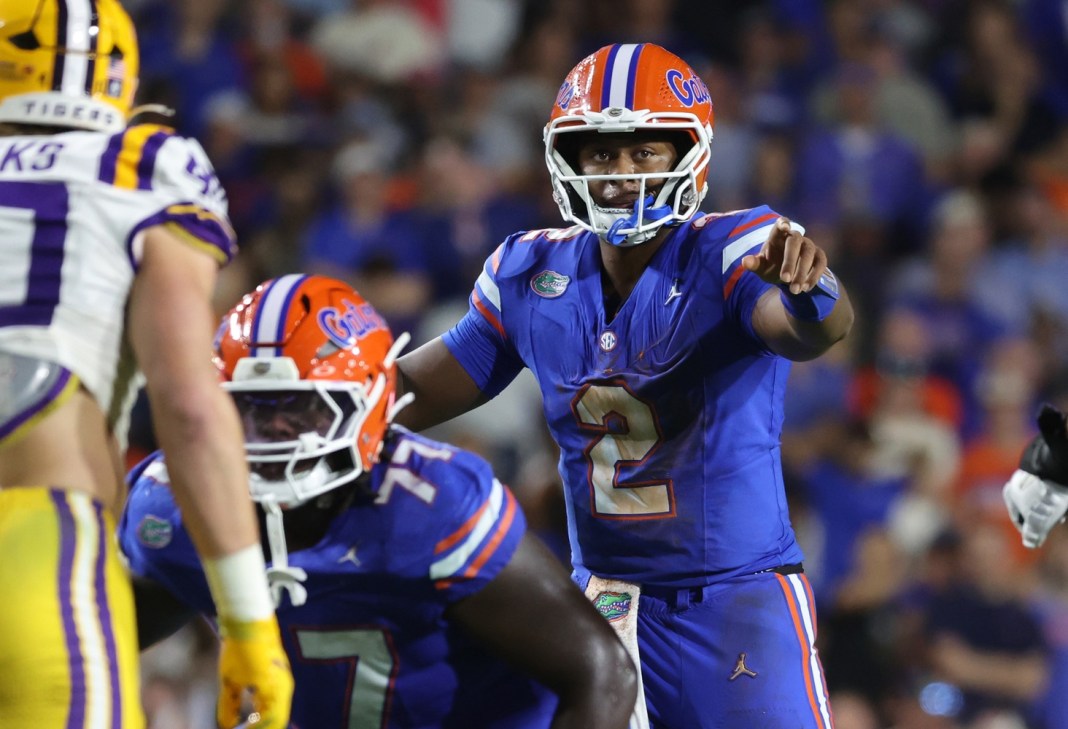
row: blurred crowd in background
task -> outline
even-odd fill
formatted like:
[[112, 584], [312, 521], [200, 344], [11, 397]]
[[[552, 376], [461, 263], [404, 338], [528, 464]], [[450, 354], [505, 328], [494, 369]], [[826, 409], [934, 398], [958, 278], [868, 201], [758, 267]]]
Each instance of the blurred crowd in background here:
[[[223, 275], [217, 302], [220, 314], [261, 280], [293, 271], [326, 273], [348, 280], [400, 331], [411, 331], [417, 346], [457, 321], [485, 257], [512, 231], [560, 226], [544, 166], [541, 131], [563, 77], [580, 58], [610, 42], [657, 42], [686, 59], [708, 83], [716, 112], [706, 212], [768, 205], [805, 226], [850, 290], [859, 314], [852, 336], [819, 360], [794, 366], [789, 384], [783, 450], [788, 495], [820, 611], [819, 641], [838, 729], [1062, 729], [1068, 726], [1068, 528], [1058, 528], [1040, 551], [1025, 551], [1006, 515], [1000, 491], [1035, 431], [1034, 416], [1042, 400], [1068, 408], [1068, 5], [1061, 0], [340, 0], [126, 0], [140, 33], [143, 56], [141, 100], [174, 107], [178, 131], [201, 140], [227, 191], [242, 253]], [[532, 526], [565, 561], [568, 553], [555, 456], [532, 380], [522, 378], [494, 402], [434, 433], [488, 457], [525, 506]], [[145, 698], [153, 729], [209, 727], [214, 693], [211, 633], [199, 625], [149, 651], [145, 666]], [[143, 406], [133, 424], [131, 460], [154, 446]]]

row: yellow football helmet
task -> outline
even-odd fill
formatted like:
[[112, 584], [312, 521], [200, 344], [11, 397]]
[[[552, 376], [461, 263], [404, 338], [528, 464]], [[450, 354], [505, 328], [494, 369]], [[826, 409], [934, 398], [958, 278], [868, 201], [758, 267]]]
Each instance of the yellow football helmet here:
[[125, 127], [135, 95], [139, 68], [139, 53], [133, 23], [118, 0], [0, 0], [0, 121], [116, 132]]

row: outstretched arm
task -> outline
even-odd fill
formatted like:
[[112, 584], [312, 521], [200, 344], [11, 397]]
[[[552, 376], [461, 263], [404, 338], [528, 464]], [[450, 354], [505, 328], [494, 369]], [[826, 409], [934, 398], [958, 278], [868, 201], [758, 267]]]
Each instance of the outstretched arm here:
[[1003, 496], [1012, 521], [1021, 533], [1025, 547], [1036, 548], [1042, 544], [1054, 526], [1064, 521], [1068, 507], [1068, 429], [1064, 414], [1052, 406], [1044, 404], [1037, 419], [1040, 431], [1023, 452], [1019, 466], [1003, 489]]
[[484, 403], [486, 398], [440, 337], [399, 358], [397, 363], [398, 373], [397, 397], [409, 392], [415, 396], [414, 401], [402, 410], [395, 419], [397, 423], [416, 431], [422, 430], [460, 415]]
[[854, 321], [854, 312], [845, 289], [828, 269], [826, 252], [798, 230], [792, 229], [789, 221], [781, 217], [772, 228], [767, 240], [759, 252], [743, 257], [741, 266], [779, 288], [767, 291], [759, 300], [753, 312], [753, 327], [772, 351], [788, 359], [796, 361], [814, 359], [848, 334]]
[[486, 588], [452, 606], [446, 616], [485, 644], [489, 649], [553, 690], [560, 698], [552, 729], [625, 729], [636, 699], [637, 675], [635, 666], [613, 630], [572, 581], [554, 556], [534, 537], [526, 533], [508, 565]]

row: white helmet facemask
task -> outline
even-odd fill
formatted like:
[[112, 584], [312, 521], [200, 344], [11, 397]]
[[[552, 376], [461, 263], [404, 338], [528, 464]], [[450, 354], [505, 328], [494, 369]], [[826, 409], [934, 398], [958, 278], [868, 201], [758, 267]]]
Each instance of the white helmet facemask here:
[[[614, 245], [628, 247], [648, 241], [665, 225], [677, 225], [690, 219], [696, 212], [707, 191], [707, 184], [699, 186], [698, 179], [709, 163], [712, 132], [710, 125], [702, 125], [695, 115], [681, 112], [657, 112], [611, 107], [601, 112], [587, 111], [557, 118], [547, 125], [544, 132], [547, 165], [553, 187], [553, 196], [564, 219], [598, 235], [602, 239]], [[615, 134], [642, 131], [668, 132], [687, 131], [697, 140], [678, 160], [674, 169], [667, 172], [587, 175], [579, 174], [558, 150], [561, 135], [592, 131]], [[590, 192], [590, 182], [602, 180], [638, 180], [640, 197], [632, 208], [608, 208], [597, 205]]]
[[[246, 456], [250, 469], [250, 496], [265, 509], [267, 534], [272, 559], [268, 577], [276, 605], [280, 604], [282, 593], [288, 591], [292, 605], [299, 606], [307, 600], [304, 569], [289, 566], [282, 511], [299, 506], [323, 494], [355, 481], [365, 470], [356, 445], [367, 418], [387, 392], [386, 373], [410, 338], [406, 333], [398, 336], [384, 361], [384, 369], [368, 390], [366, 383], [343, 380], [333, 381], [301, 380], [296, 362], [290, 357], [245, 357], [236, 363], [231, 381], [222, 383], [234, 400], [244, 427]], [[399, 408], [395, 404], [387, 418], [387, 425]]]

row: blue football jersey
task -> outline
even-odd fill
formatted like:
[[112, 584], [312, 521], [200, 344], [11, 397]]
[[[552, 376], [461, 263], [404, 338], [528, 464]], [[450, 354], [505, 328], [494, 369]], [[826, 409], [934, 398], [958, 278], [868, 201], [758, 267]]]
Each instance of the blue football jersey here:
[[750, 319], [757, 300], [770, 286], [740, 266], [741, 257], [760, 248], [779, 215], [765, 207], [699, 217], [671, 232], [617, 312], [605, 311], [598, 237], [577, 227], [519, 233], [508, 238], [487, 260], [472, 292], [468, 314], [444, 336], [445, 344], [487, 395], [497, 395], [526, 365], [540, 384], [546, 421], [561, 451], [560, 472], [565, 488], [573, 566], [580, 582], [590, 573], [651, 585], [686, 588], [802, 560], [788, 515], [779, 458], [784, 392], [790, 362], [773, 354], [754, 332]]
[[[379, 494], [374, 502], [357, 503], [339, 514], [318, 544], [289, 554], [290, 565], [306, 570], [307, 602], [296, 608], [285, 597], [276, 614], [296, 681], [291, 726], [295, 729], [400, 729], [452, 727], [544, 728], [550, 724], [557, 698], [547, 688], [507, 667], [447, 622], [443, 613], [450, 604], [481, 589], [507, 565], [526, 528], [524, 516], [511, 493], [494, 478], [489, 464], [475, 455], [396, 428], [371, 476]], [[163, 458], [157, 452], [131, 473], [132, 490], [120, 527], [120, 541], [135, 574], [154, 579], [204, 615], [214, 616], [214, 607], [199, 562], [170, 491]]]

